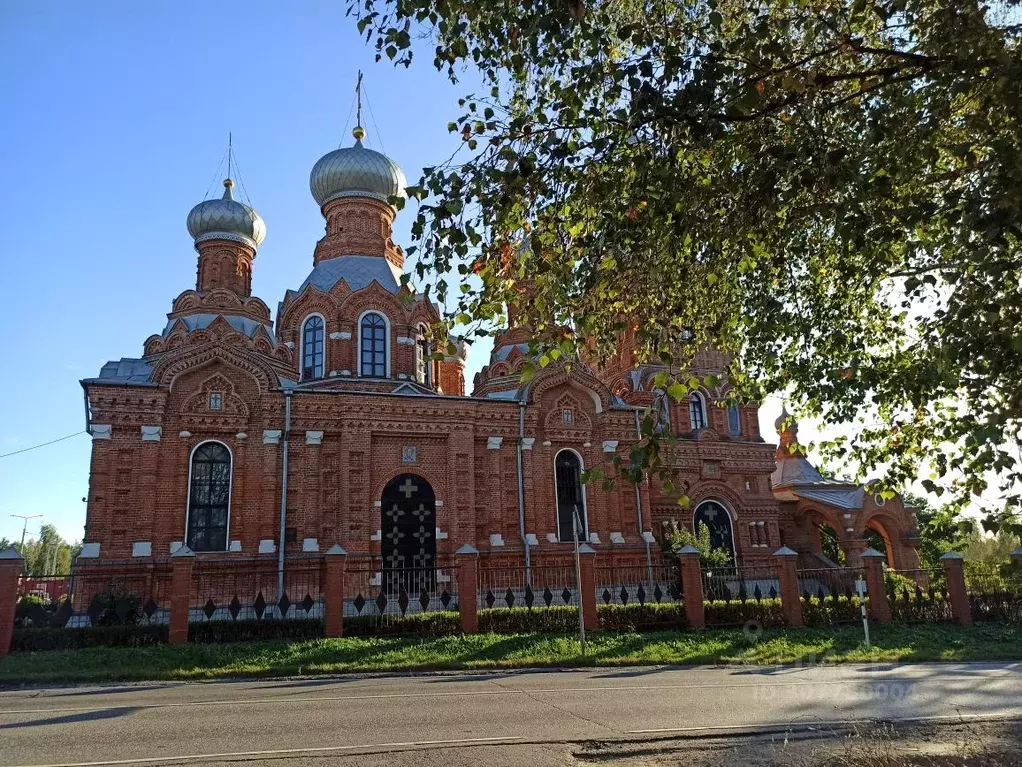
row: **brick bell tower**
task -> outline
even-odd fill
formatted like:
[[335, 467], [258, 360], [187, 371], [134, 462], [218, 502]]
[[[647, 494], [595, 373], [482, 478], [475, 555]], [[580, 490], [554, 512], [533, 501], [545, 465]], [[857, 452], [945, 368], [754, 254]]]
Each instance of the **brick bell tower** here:
[[252, 263], [256, 256], [257, 249], [265, 237], [266, 229], [262, 219], [253, 208], [235, 200], [233, 196], [233, 181], [228, 177], [224, 182], [223, 198], [207, 200], [196, 205], [187, 216], [187, 228], [193, 238], [198, 256], [196, 291], [200, 294], [206, 294], [218, 289], [227, 289], [243, 299], [251, 296]]

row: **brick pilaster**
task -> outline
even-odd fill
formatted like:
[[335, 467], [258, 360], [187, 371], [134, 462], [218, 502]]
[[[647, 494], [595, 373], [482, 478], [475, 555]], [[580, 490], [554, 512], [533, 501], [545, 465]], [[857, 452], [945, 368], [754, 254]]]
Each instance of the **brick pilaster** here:
[[346, 559], [347, 553], [339, 544], [335, 544], [324, 555], [324, 637], [343, 637], [343, 617], [345, 582]]
[[695, 547], [689, 544], [679, 550], [681, 587], [683, 596], [688, 626], [692, 628], [705, 628], [705, 616], [702, 579], [700, 564], [700, 553]]
[[182, 645], [188, 642], [188, 633], [192, 574], [196, 555], [186, 545], [182, 545], [172, 556], [172, 571], [170, 601], [170, 613], [169, 642], [173, 645]]
[[23, 569], [24, 561], [19, 552], [12, 547], [0, 552], [0, 658], [5, 657], [9, 652], [12, 638], [18, 594], [18, 581]]
[[478, 633], [478, 550], [470, 544], [465, 544], [456, 551], [455, 556], [458, 569], [458, 593], [461, 629], [464, 634]]
[[886, 558], [884, 554], [871, 548], [867, 548], [861, 556], [869, 599], [868, 604], [869, 616], [880, 623], [886, 623], [891, 621], [892, 615], [887, 593], [883, 569]]
[[966, 626], [971, 624], [972, 620], [971, 604], [967, 594], [964, 574], [963, 559], [961, 555], [955, 552], [949, 552], [940, 557], [941, 562], [946, 576], [948, 593], [954, 618], [961, 625]]
[[791, 549], [785, 546], [773, 553], [777, 563], [783, 612], [786, 625], [792, 627], [800, 627], [804, 625], [797, 569], [797, 553]]
[[580, 601], [583, 613], [583, 625], [586, 631], [596, 631], [599, 627], [599, 622], [597, 610], [595, 568], [595, 558], [596, 552], [587, 544], [581, 544], [579, 548], [580, 586], [581, 590]]

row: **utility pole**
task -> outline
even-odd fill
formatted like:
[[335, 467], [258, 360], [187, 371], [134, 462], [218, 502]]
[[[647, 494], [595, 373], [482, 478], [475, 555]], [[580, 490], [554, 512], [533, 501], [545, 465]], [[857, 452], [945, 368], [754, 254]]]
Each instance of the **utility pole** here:
[[29, 520], [37, 518], [41, 518], [45, 515], [40, 514], [34, 515], [24, 515], [12, 514], [11, 517], [24, 519], [23, 529], [20, 546], [20, 552], [24, 557], [24, 546], [27, 529], [27, 525]]

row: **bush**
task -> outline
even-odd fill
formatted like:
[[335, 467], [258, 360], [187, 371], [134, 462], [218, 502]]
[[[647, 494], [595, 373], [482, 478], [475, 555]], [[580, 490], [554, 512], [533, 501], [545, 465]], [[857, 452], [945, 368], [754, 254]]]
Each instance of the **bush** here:
[[849, 598], [844, 595], [836, 598], [828, 597], [821, 600], [817, 597], [801, 598], [803, 621], [806, 627], [822, 627], [861, 622], [862, 617], [861, 608], [861, 602], [858, 596]]
[[168, 625], [128, 625], [126, 626], [107, 626], [72, 628], [40, 628], [30, 627], [16, 628], [13, 633], [11, 651], [28, 652], [54, 650], [73, 650], [99, 646], [120, 647], [134, 647], [149, 646], [168, 642]]
[[571, 606], [556, 606], [558, 607], [530, 609], [525, 607], [517, 608], [494, 608], [480, 610], [478, 614], [480, 632], [485, 633], [517, 634], [530, 633], [557, 633], [578, 631], [578, 608]]
[[687, 622], [684, 603], [648, 603], [644, 605], [632, 604], [626, 606], [618, 605], [603, 605], [598, 607], [599, 624], [601, 629], [613, 631], [633, 631], [675, 629], [683, 629], [687, 627]]
[[189, 642], [204, 643], [222, 643], [243, 642], [257, 640], [278, 640], [299, 641], [323, 637], [323, 622], [318, 619], [306, 619], [284, 620], [267, 619], [261, 620], [252, 620], [193, 622], [189, 624]]
[[710, 627], [739, 627], [751, 622], [758, 622], [763, 628], [783, 627], [785, 623], [780, 599], [765, 598], [758, 601], [750, 599], [744, 602], [736, 601], [723, 602], [719, 601], [704, 601], [704, 610], [706, 625]]
[[393, 636], [397, 635], [440, 636], [456, 634], [460, 632], [460, 613], [449, 610], [409, 614], [402, 616], [372, 616], [344, 617], [343, 622], [344, 636]]

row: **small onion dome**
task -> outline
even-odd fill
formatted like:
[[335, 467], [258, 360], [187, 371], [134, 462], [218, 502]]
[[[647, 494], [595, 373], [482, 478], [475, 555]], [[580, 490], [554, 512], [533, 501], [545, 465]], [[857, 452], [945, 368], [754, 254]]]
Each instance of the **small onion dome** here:
[[798, 423], [787, 410], [786, 405], [782, 405], [782, 412], [775, 421], [775, 428], [779, 436], [789, 435], [793, 439], [797, 439], [798, 431]]
[[255, 210], [249, 206], [234, 200], [232, 192], [233, 181], [229, 178], [224, 181], [225, 190], [221, 199], [211, 199], [200, 203], [193, 208], [187, 218], [187, 227], [196, 244], [211, 239], [225, 239], [241, 242], [253, 248], [257, 248], [265, 238], [266, 230], [263, 220]]
[[310, 177], [310, 191], [320, 207], [333, 200], [344, 197], [369, 197], [385, 202], [392, 196], [405, 196], [406, 179], [400, 167], [392, 160], [383, 154], [364, 147], [361, 141], [366, 132], [360, 127], [356, 127], [353, 132], [355, 139], [354, 146], [335, 150], [323, 156], [313, 167]]

